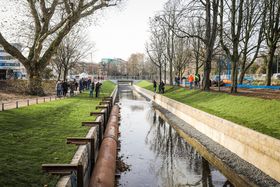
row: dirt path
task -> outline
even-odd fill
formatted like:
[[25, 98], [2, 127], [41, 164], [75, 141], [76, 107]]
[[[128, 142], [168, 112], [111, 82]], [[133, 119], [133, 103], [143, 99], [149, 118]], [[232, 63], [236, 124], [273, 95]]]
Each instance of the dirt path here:
[[[231, 94], [234, 95], [240, 96], [255, 97], [265, 99], [275, 99], [280, 100], [280, 90], [262, 89], [254, 89], [238, 88], [238, 93], [236, 94]], [[229, 93], [230, 91], [230, 87], [221, 87], [221, 92]], [[218, 87], [211, 87], [211, 90], [216, 92], [218, 91]]]

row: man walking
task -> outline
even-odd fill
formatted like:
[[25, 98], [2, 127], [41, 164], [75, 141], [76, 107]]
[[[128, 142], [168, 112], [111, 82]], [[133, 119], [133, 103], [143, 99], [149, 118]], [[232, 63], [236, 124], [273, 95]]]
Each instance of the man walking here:
[[58, 80], [56, 85], [57, 97], [60, 97], [61, 95], [62, 89], [62, 85], [60, 81], [61, 80]]
[[157, 85], [157, 84], [156, 80], [153, 81], [154, 93], [156, 93]]
[[95, 88], [94, 82], [92, 82], [90, 86], [90, 97], [93, 97], [94, 88]]
[[159, 86], [159, 92], [163, 94], [164, 94], [165, 86], [164, 88], [165, 85], [163, 81], [161, 79]]
[[189, 83], [190, 85], [190, 89], [194, 88], [193, 87], [194, 77], [191, 73], [188, 78]]

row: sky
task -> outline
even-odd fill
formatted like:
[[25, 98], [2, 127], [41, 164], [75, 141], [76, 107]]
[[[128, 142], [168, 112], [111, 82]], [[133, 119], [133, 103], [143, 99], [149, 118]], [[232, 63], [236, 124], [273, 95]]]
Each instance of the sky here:
[[[102, 16], [97, 25], [94, 25], [88, 28], [89, 39], [95, 43], [95, 47], [92, 53], [92, 60], [99, 63], [102, 58], [121, 58], [126, 61], [132, 53], [145, 53], [145, 43], [149, 38], [148, 28], [149, 30], [149, 18], [154, 16], [156, 12], [162, 10], [164, 3], [168, 0], [126, 0], [126, 1], [121, 8], [117, 8], [113, 7]], [[87, 58], [91, 61], [91, 56]]]

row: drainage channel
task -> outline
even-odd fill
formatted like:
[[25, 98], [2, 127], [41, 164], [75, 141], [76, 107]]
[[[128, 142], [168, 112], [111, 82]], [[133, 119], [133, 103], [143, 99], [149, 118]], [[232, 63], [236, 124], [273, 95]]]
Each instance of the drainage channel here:
[[121, 173], [117, 181], [118, 186], [132, 186], [136, 187], [151, 186], [155, 187], [158, 186], [164, 187], [175, 186], [232, 186], [226, 177], [220, 172], [208, 163], [203, 157], [198, 154], [196, 150], [187, 143], [164, 119], [160, 117], [160, 113], [153, 107], [151, 102], [147, 101], [144, 97], [133, 91], [129, 85], [119, 85], [119, 104], [121, 108], [120, 145], [120, 149], [118, 154], [121, 160], [128, 166], [127, 170]]

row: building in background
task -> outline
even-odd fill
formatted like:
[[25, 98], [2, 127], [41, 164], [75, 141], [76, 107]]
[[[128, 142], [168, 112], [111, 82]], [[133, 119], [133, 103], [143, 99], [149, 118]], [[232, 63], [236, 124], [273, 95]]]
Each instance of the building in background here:
[[[26, 77], [26, 70], [22, 64], [16, 59], [9, 54], [10, 53], [5, 52], [4, 48], [0, 45], [0, 80], [13, 79], [21, 79]], [[22, 50], [22, 46], [20, 44], [16, 43], [12, 45], [14, 46], [21, 51]]]
[[107, 78], [105, 77], [109, 76], [126, 76], [128, 72], [127, 67], [128, 62], [120, 58], [102, 58], [100, 64], [100, 76]]

